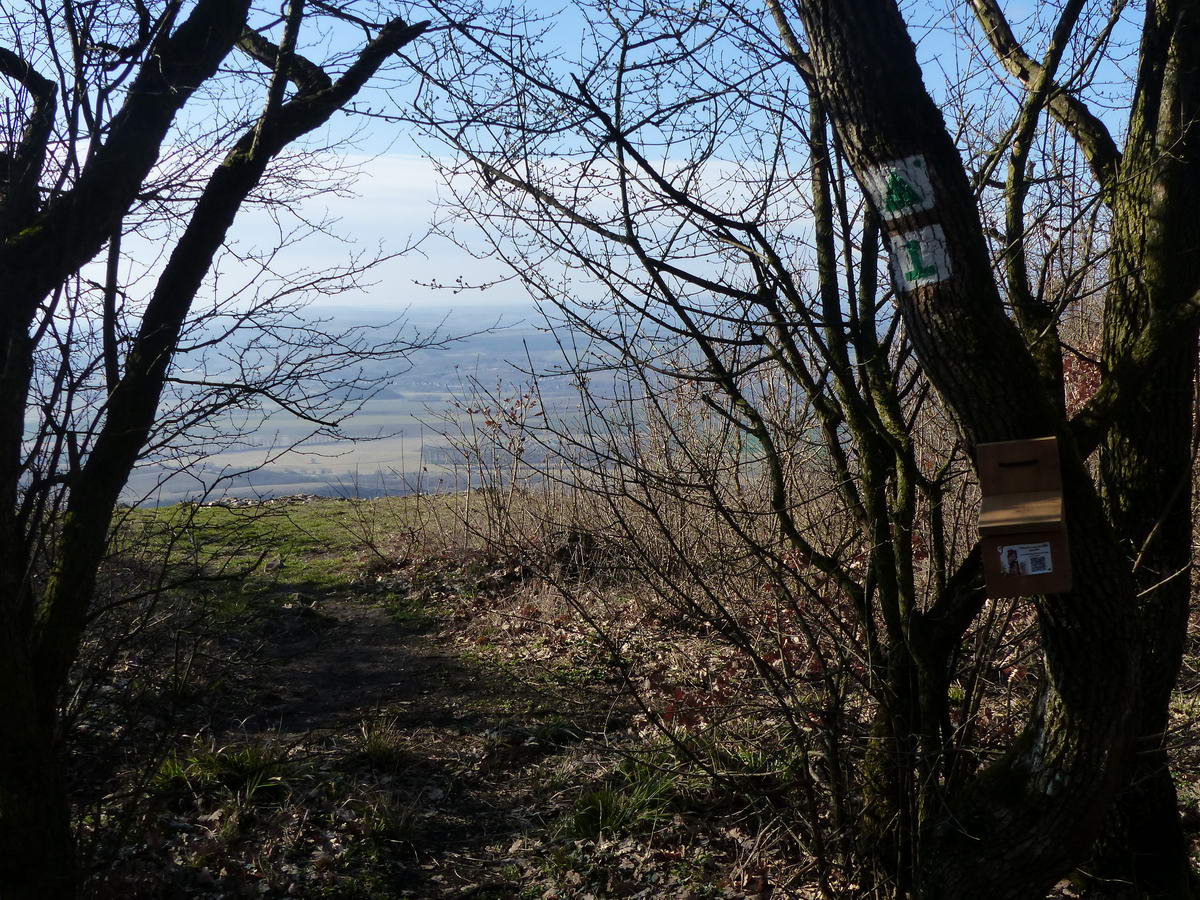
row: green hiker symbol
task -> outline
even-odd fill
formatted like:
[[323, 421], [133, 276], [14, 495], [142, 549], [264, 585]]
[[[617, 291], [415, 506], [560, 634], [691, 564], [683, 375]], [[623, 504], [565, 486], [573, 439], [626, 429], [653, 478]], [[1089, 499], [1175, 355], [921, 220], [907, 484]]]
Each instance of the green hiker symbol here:
[[907, 252], [912, 270], [904, 272], [904, 277], [907, 282], [914, 282], [920, 279], [938, 276], [938, 269], [936, 265], [926, 263], [922, 255], [921, 244], [920, 240], [911, 240], [904, 243], [903, 248]]
[[892, 171], [888, 177], [885, 201], [885, 210], [889, 213], [895, 213], [907, 209], [920, 206], [925, 198], [916, 188], [897, 171]]

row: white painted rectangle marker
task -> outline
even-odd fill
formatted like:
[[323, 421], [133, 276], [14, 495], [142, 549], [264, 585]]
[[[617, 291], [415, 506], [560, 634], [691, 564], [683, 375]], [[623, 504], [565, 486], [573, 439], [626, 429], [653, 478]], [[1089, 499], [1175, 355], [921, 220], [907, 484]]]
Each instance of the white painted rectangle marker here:
[[916, 155], [886, 163], [866, 173], [865, 186], [871, 195], [877, 209], [884, 220], [891, 220], [932, 208], [936, 200], [923, 155]]
[[946, 238], [941, 225], [935, 224], [918, 230], [890, 236], [891, 263], [893, 278], [898, 290], [906, 292], [920, 286], [944, 281], [950, 277], [951, 269]]

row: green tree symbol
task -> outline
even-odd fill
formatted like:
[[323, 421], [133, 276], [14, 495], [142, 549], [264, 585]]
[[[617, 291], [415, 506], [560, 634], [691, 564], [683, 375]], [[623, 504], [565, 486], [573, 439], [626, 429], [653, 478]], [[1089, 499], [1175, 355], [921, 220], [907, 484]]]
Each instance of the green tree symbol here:
[[924, 199], [923, 195], [907, 180], [898, 171], [893, 171], [889, 174], [885, 200], [885, 212], [893, 213], [921, 205]]

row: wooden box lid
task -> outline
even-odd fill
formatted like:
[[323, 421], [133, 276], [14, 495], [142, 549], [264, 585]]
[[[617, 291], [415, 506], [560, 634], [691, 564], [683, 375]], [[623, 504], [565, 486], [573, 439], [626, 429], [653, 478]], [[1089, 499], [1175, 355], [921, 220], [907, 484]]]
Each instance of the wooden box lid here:
[[981, 491], [984, 496], [1061, 490], [1060, 464], [1056, 437], [1051, 436], [1043, 438], [978, 444], [976, 450]]
[[1057, 531], [1063, 528], [1063, 504], [1061, 492], [1054, 490], [1039, 491], [983, 496], [979, 521], [979, 532], [984, 535], [1008, 534], [1032, 531]]

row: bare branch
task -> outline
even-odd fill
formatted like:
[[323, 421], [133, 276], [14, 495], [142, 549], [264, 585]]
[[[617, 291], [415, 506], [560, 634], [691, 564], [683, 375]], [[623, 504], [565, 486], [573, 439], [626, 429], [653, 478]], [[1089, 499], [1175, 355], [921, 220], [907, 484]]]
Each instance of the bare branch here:
[[[249, 0], [199, 0], [187, 20], [170, 35], [162, 36], [129, 89], [126, 102], [114, 118], [104, 143], [89, 159], [73, 189], [54, 199], [33, 228], [29, 227], [0, 246], [0, 268], [10, 279], [11, 296], [23, 307], [14, 312], [26, 319], [40, 300], [68, 275], [93, 257], [107, 239], [157, 160], [161, 143], [179, 109], [186, 103], [198, 85], [212, 75], [242, 29]], [[31, 265], [31, 260], [45, 259], [46, 265]]]
[[[289, 64], [287, 68], [287, 77], [295, 83], [302, 93], [313, 93], [331, 86], [332, 82], [324, 70], [293, 49], [289, 56]], [[246, 28], [237, 42], [238, 48], [271, 70], [276, 70], [280, 49], [254, 29]]]
[[[1115, 182], [1121, 159], [1121, 153], [1104, 123], [1080, 100], [1050, 79], [1046, 79], [1049, 111], [1075, 139], [1083, 150], [1094, 176], [1102, 188], [1110, 188]], [[997, 57], [1007, 71], [1029, 89], [1044, 76], [1044, 67], [1029, 56], [1016, 38], [997, 0], [971, 0], [972, 7]]]
[[38, 200], [37, 190], [56, 109], [56, 87], [54, 83], [37, 72], [30, 63], [8, 49], [0, 47], [0, 74], [18, 81], [29, 93], [33, 100], [33, 107], [19, 144], [9, 153], [0, 153], [0, 237], [7, 237], [13, 229], [21, 227], [26, 218], [36, 211]]

